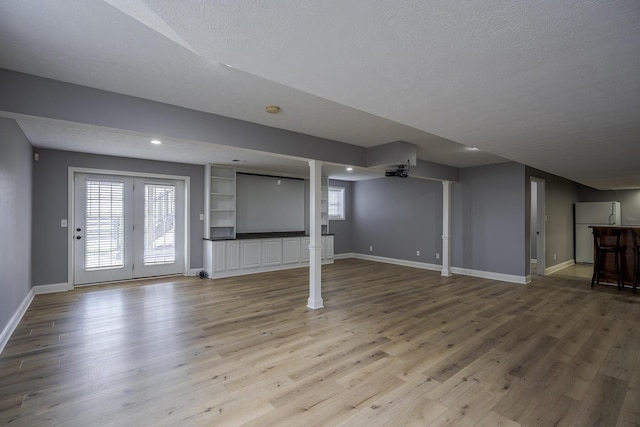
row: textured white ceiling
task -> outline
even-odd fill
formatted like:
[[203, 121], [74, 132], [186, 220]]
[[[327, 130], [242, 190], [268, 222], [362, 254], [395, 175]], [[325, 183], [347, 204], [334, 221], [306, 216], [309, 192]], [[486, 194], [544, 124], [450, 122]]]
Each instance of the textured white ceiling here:
[[[508, 2], [499, 0], [465, 1], [384, 1], [380, 0], [271, 2], [250, 1], [82, 0], [6, 0], [0, 3], [0, 67], [141, 97], [364, 146], [402, 140], [418, 145], [418, 158], [459, 167], [504, 161], [490, 153], [599, 188], [640, 188], [640, 1], [607, 0]], [[264, 104], [281, 104], [283, 115], [264, 115]], [[463, 146], [477, 146], [484, 151], [470, 154]]]

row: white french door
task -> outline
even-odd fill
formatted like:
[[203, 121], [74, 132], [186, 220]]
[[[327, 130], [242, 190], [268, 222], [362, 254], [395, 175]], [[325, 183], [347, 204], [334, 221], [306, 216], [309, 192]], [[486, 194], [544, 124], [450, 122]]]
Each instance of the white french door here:
[[171, 274], [184, 273], [184, 249], [185, 245], [184, 220], [184, 185], [183, 181], [138, 177], [76, 173], [74, 177], [74, 284], [85, 284]]

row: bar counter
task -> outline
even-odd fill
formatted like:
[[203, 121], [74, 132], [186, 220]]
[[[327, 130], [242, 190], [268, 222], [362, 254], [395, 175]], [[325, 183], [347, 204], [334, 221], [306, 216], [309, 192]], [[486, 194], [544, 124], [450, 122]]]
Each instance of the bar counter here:
[[[589, 226], [593, 229], [621, 229], [621, 234], [620, 239], [621, 255], [620, 259], [621, 265], [623, 286], [633, 287], [634, 273], [634, 253], [632, 229], [640, 230], [640, 226]], [[609, 255], [604, 257], [603, 262], [603, 269], [610, 271], [615, 270], [615, 262], [613, 256]], [[609, 272], [602, 277], [599, 282], [617, 283], [617, 279], [615, 274]], [[594, 243], [594, 261], [595, 259], [595, 241]], [[596, 267], [594, 263], [594, 272]]]

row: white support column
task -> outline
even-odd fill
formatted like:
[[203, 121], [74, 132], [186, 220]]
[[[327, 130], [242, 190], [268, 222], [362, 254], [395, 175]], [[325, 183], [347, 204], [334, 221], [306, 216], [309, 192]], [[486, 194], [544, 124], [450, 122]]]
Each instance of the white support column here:
[[447, 277], [452, 275], [450, 263], [450, 252], [451, 204], [451, 181], [443, 181], [443, 223], [442, 246], [442, 268], [441, 275]]
[[322, 162], [314, 160], [309, 161], [310, 169], [310, 242], [309, 251], [310, 259], [309, 270], [310, 272], [309, 295], [307, 307], [314, 309], [318, 309], [323, 307], [323, 301], [321, 295], [321, 253], [322, 249], [321, 242], [321, 172]]

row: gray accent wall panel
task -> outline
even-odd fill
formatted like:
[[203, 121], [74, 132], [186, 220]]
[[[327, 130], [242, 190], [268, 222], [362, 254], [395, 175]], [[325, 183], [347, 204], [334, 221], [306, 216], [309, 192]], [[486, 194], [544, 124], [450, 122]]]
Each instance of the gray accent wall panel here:
[[[436, 264], [441, 262], [435, 258], [435, 253], [441, 251], [442, 220], [442, 183], [435, 181], [407, 178], [390, 177], [364, 181], [353, 182], [352, 252], [399, 259]], [[369, 251], [369, 246], [373, 246], [373, 251]], [[420, 256], [415, 255], [419, 249]]]
[[524, 276], [529, 263], [527, 257], [529, 239], [527, 235], [528, 229], [525, 225], [525, 218], [529, 215], [526, 211], [529, 205], [525, 203], [525, 194], [529, 192], [525, 188], [525, 166], [517, 163], [503, 163], [492, 165], [460, 169], [460, 182], [452, 185], [452, 243], [451, 262], [452, 266], [481, 271], [520, 276]]
[[32, 146], [14, 120], [0, 118], [0, 331], [3, 331], [31, 290], [31, 238], [32, 204], [31, 196], [32, 180]]
[[191, 269], [202, 269], [203, 255], [203, 223], [198, 216], [204, 212], [204, 166], [96, 155], [83, 153], [52, 150], [37, 150], [40, 158], [33, 168], [33, 245], [32, 276], [34, 285], [66, 283], [68, 279], [67, 229], [60, 226], [60, 219], [68, 219], [68, 167], [100, 169], [131, 172], [186, 176], [190, 176], [190, 245]]

